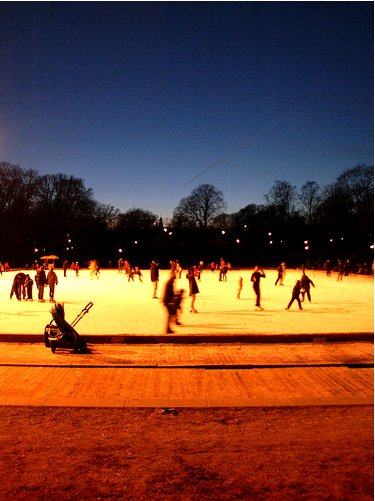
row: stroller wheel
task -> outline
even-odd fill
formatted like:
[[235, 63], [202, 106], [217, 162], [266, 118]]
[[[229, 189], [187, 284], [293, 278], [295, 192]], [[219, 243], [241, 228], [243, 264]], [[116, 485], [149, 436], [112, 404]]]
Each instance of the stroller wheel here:
[[56, 349], [56, 346], [54, 342], [51, 342], [51, 349], [52, 353], [55, 353]]

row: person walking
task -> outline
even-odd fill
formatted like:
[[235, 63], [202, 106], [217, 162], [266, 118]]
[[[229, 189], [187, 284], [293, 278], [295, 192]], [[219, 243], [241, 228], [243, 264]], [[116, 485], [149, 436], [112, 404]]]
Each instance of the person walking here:
[[312, 285], [315, 289], [315, 286], [312, 280], [304, 273], [303, 274], [301, 278], [301, 301], [303, 302], [305, 298], [305, 293], [310, 303], [311, 301], [310, 286]]
[[44, 289], [47, 283], [47, 279], [44, 268], [42, 265], [37, 268], [37, 272], [35, 276], [35, 282], [37, 286], [38, 292], [38, 302], [45, 302], [44, 297]]
[[199, 290], [195, 276], [194, 269], [193, 267], [189, 267], [188, 272], [186, 276], [189, 282], [189, 295], [191, 298], [191, 303], [190, 312], [193, 313], [197, 313], [197, 311], [195, 308], [196, 294], [199, 293]]
[[54, 296], [55, 291], [55, 287], [58, 283], [58, 279], [53, 267], [51, 267], [47, 275], [47, 283], [49, 287], [49, 298], [50, 296], [49, 302], [55, 303]]
[[297, 302], [300, 310], [303, 310], [300, 298], [301, 288], [301, 281], [299, 280], [297, 280], [295, 284], [292, 292], [292, 296], [290, 301], [286, 309], [284, 310], [289, 310], [294, 301], [298, 301]]
[[159, 263], [154, 260], [152, 260], [150, 268], [150, 275], [151, 281], [153, 284], [153, 294], [152, 298], [157, 299], [157, 293], [159, 278]]
[[255, 307], [256, 311], [260, 311], [264, 309], [261, 305], [260, 302], [260, 279], [262, 278], [266, 278], [266, 276], [263, 270], [263, 269], [258, 266], [255, 266], [254, 271], [251, 276], [251, 282], [253, 282], [253, 288], [256, 295], [256, 302]]

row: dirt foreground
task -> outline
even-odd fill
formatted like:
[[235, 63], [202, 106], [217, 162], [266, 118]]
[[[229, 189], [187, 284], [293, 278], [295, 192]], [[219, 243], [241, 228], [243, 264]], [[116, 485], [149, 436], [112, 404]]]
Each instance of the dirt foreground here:
[[121, 409], [0, 407], [0, 432], [2, 481], [0, 487], [0, 499], [33, 500], [51, 499], [64, 500], [124, 499], [145, 500], [216, 500], [267, 499], [372, 500], [374, 491], [373, 476], [373, 406], [353, 406], [349, 407], [334, 407], [211, 409]]

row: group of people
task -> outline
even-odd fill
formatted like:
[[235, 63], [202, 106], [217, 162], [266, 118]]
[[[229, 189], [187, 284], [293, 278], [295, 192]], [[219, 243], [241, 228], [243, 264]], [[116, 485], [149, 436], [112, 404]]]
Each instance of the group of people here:
[[129, 262], [130, 261], [126, 260], [119, 258], [118, 263], [118, 270], [121, 274], [123, 271], [128, 278], [128, 282], [133, 281], [134, 283], [134, 276], [138, 276], [139, 281], [142, 282], [142, 278], [143, 276], [141, 271], [139, 267], [137, 266], [132, 267]]
[[[285, 310], [289, 310], [293, 303], [296, 301], [300, 310], [302, 310], [302, 302], [304, 302], [306, 295], [310, 303], [311, 301], [311, 286], [315, 287], [315, 285], [311, 279], [306, 275], [305, 270], [303, 270], [301, 279], [297, 280], [293, 288], [291, 298]], [[256, 298], [255, 308], [258, 312], [264, 309], [261, 305], [260, 298], [261, 300], [260, 283], [261, 278], [266, 278], [265, 272], [258, 266], [256, 266], [250, 280], [253, 284], [253, 288]], [[276, 279], [275, 286], [280, 282], [281, 287], [282, 286], [286, 273], [286, 265], [284, 261], [277, 269], [278, 274]], [[237, 297], [240, 298], [240, 294], [243, 284], [243, 278], [240, 277]]]
[[[35, 282], [38, 293], [38, 302], [45, 302], [44, 295], [45, 288], [49, 286], [49, 301], [55, 304], [54, 296], [55, 292], [55, 288], [58, 283], [58, 279], [54, 269], [53, 265], [50, 265], [47, 275], [43, 265], [39, 265], [36, 271]], [[15, 295], [18, 301], [24, 300], [29, 301], [33, 301], [33, 289], [34, 281], [29, 275], [22, 272], [20, 272], [15, 275], [10, 294], [10, 300]]]

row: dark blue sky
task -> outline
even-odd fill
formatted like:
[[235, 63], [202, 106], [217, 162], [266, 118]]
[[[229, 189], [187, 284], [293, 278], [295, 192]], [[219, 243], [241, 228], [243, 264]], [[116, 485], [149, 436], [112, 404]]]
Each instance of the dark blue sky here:
[[0, 160], [35, 169], [41, 174], [64, 173], [82, 178], [100, 202], [113, 205], [123, 211], [137, 206], [169, 218], [180, 200], [200, 184], [210, 183], [223, 192], [230, 213], [252, 203], [264, 203], [264, 196], [277, 180], [286, 180], [299, 188], [307, 181], [314, 180], [323, 186], [333, 182], [342, 171], [359, 164], [373, 165], [373, 2], [1, 2], [0, 7]]

